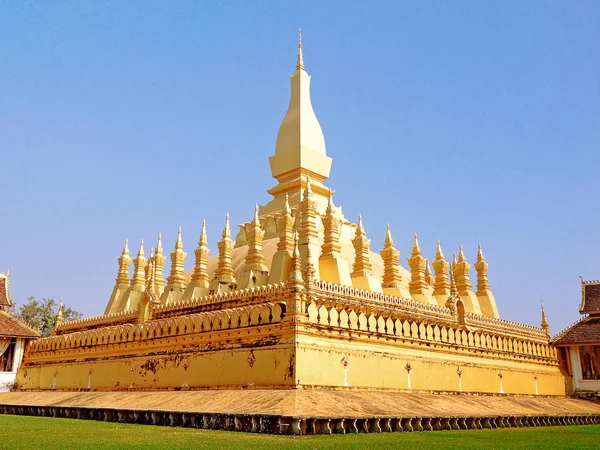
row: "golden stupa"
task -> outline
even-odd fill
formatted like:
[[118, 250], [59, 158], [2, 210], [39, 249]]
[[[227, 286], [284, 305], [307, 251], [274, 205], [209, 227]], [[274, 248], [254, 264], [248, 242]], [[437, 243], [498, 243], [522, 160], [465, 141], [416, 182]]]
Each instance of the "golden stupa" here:
[[[487, 277], [488, 266], [480, 246], [474, 264], [478, 276], [475, 291], [469, 278], [470, 266], [462, 247], [452, 262], [446, 260], [439, 242], [432, 263], [422, 254], [416, 234], [407, 269], [402, 266], [388, 225], [380, 254], [372, 252], [362, 217], [352, 224], [335, 204], [332, 190], [326, 184], [333, 160], [326, 154], [325, 140], [310, 100], [310, 77], [305, 69], [300, 39], [296, 69], [291, 76], [291, 101], [278, 133], [274, 155], [270, 157], [271, 172], [278, 184], [268, 191], [273, 197], [267, 205], [254, 207], [254, 214], [233, 239], [228, 214], [216, 255], [209, 258], [208, 238], [203, 224], [195, 254], [195, 266], [189, 274], [184, 271], [185, 252], [180, 228], [172, 253], [169, 276], [164, 280], [163, 267], [166, 261], [160, 235], [157, 244], [146, 259], [143, 241], [135, 258], [130, 257], [127, 241], [119, 259], [118, 275], [104, 315], [70, 322], [59, 320], [53, 335], [30, 344], [18, 374], [18, 389], [67, 391], [260, 390], [395, 392], [437, 392], [559, 396], [565, 395], [565, 380], [560, 370], [556, 350], [550, 346], [547, 322], [542, 328], [501, 320]], [[135, 269], [130, 279], [129, 268], [132, 261]]]

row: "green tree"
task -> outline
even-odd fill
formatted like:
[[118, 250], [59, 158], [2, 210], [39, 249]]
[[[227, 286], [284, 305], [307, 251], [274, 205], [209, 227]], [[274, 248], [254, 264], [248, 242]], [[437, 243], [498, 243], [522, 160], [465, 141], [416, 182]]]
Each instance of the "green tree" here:
[[[18, 307], [13, 306], [12, 311], [14, 315], [27, 323], [32, 327], [41, 333], [43, 337], [50, 335], [54, 327], [59, 306], [53, 298], [43, 298], [39, 301], [33, 296], [28, 298], [28, 302]], [[82, 314], [63, 304], [63, 315], [64, 321], [79, 319], [82, 317]]]

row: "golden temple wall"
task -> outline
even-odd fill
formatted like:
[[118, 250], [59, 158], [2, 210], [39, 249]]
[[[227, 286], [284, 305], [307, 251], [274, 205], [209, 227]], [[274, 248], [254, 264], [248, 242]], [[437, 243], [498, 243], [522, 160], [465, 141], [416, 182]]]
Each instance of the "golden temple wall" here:
[[[467, 327], [460, 327], [447, 309], [367, 292], [354, 291], [350, 296], [347, 289], [324, 283], [317, 283], [313, 301], [307, 307], [309, 324], [300, 335], [297, 345], [297, 375], [302, 385], [332, 386], [349, 386], [365, 388], [476, 392], [542, 395], [565, 395], [564, 378], [559, 369], [556, 352], [540, 328], [474, 315], [466, 315]], [[352, 301], [352, 297], [359, 297], [362, 301]]]
[[[20, 389], [110, 390], [149, 389], [271, 387], [286, 387], [294, 384], [294, 348], [289, 329], [281, 324], [285, 305], [267, 302], [259, 305], [225, 309], [157, 319], [146, 323], [117, 325], [53, 336], [36, 342], [29, 347], [26, 362], [17, 375]], [[89, 326], [90, 319], [84, 324]]]
[[[135, 314], [125, 314], [62, 324], [53, 337], [39, 340], [30, 346], [18, 376], [20, 389], [114, 390], [264, 388], [325, 387], [344, 388], [443, 391], [460, 391], [478, 393], [501, 393], [514, 394], [536, 394], [545, 395], [564, 395], [564, 378], [560, 373], [556, 352], [541, 329], [492, 318], [466, 314], [463, 326], [450, 309], [317, 281], [303, 297], [302, 313], [293, 320], [285, 312], [294, 310], [291, 303], [294, 297], [283, 284], [213, 295], [192, 301], [160, 306], [154, 310], [154, 320], [135, 324]], [[111, 319], [118, 324], [107, 325]]]

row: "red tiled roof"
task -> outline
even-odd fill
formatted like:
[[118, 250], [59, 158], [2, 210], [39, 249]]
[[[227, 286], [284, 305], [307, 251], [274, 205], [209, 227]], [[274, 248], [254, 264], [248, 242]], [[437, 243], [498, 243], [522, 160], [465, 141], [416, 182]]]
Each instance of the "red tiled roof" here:
[[0, 273], [0, 307], [4, 307], [12, 305], [8, 287], [8, 279], [7, 275]]
[[0, 310], [0, 336], [11, 337], [34, 338], [40, 337], [40, 334], [20, 320], [12, 316], [7, 311]]
[[591, 282], [584, 282], [582, 285], [582, 302], [580, 310], [580, 314], [595, 314], [600, 313], [600, 282], [596, 281]]
[[554, 341], [554, 345], [558, 346], [582, 344], [600, 344], [600, 317], [586, 317], [581, 320], [560, 334], [560, 336]]

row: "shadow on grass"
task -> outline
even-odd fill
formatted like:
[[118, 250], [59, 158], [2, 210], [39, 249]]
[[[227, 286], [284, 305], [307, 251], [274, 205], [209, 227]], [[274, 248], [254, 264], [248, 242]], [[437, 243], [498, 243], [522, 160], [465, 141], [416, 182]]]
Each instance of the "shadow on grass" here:
[[410, 433], [393, 433], [296, 437], [242, 433], [185, 428], [110, 423], [69, 419], [0, 415], [0, 449], [42, 449], [46, 450], [72, 448], [85, 449], [89, 448], [116, 449], [128, 448], [135, 449], [217, 449], [250, 448], [254, 450], [290, 448], [305, 449], [370, 449], [408, 447], [412, 449], [426, 448], [431, 449], [495, 449], [499, 448], [512, 449], [548, 448], [573, 449], [598, 449], [600, 445], [600, 426], [555, 427]]

